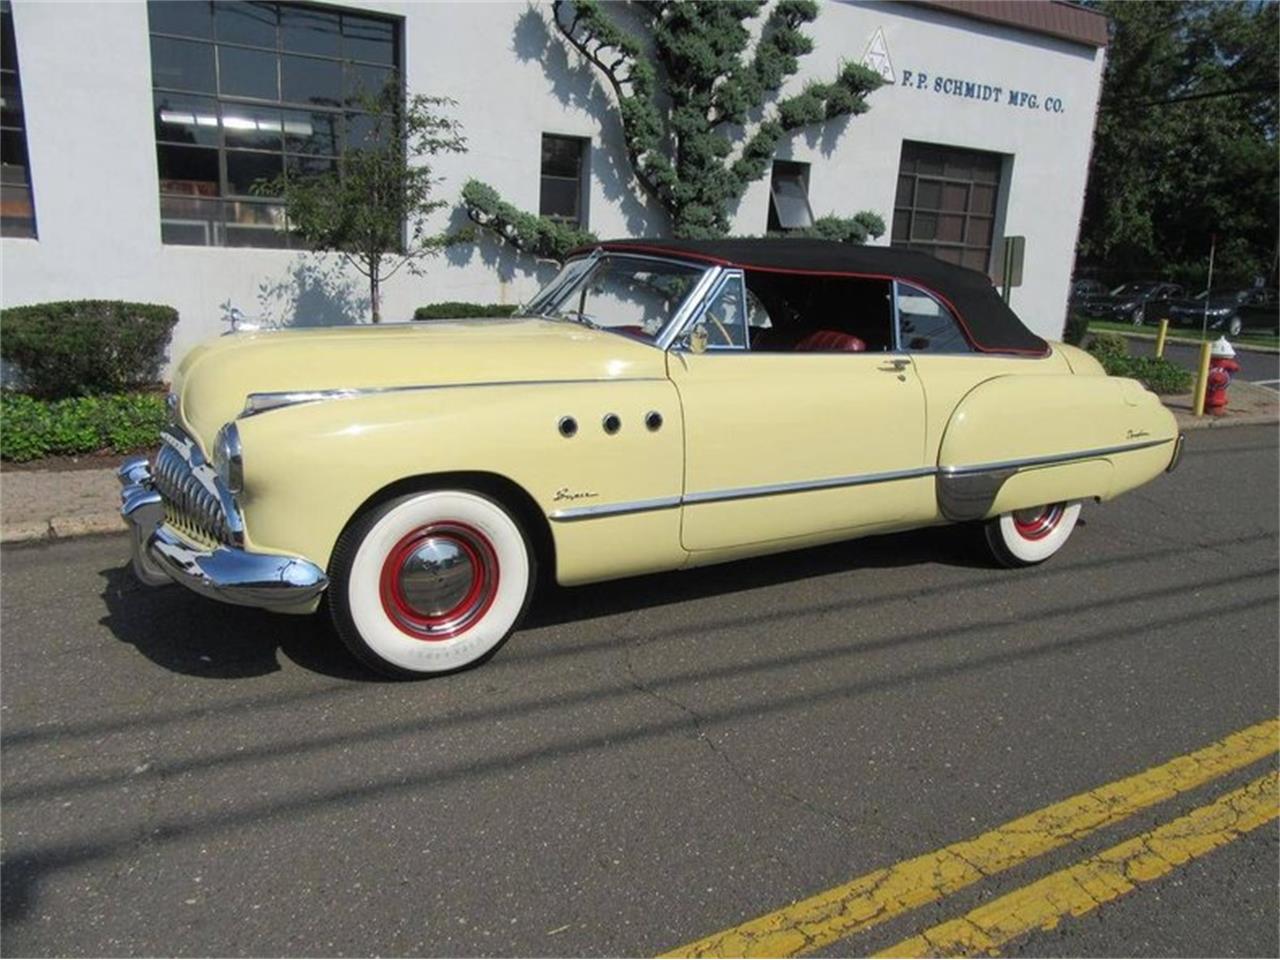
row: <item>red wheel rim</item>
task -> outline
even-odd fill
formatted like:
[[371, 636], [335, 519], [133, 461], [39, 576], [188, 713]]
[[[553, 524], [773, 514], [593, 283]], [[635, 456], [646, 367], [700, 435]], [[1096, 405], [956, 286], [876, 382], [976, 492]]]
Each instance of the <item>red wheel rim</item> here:
[[1063, 503], [1059, 503], [1025, 510], [1015, 511], [1012, 516], [1015, 529], [1019, 536], [1026, 540], [1035, 541], [1045, 538], [1056, 529], [1064, 514], [1065, 510]]
[[402, 632], [417, 639], [432, 641], [448, 640], [463, 634], [483, 618], [495, 600], [499, 579], [499, 566], [496, 552], [486, 536], [471, 526], [453, 521], [444, 521], [417, 528], [401, 539], [388, 553], [380, 573], [380, 596], [385, 613]]

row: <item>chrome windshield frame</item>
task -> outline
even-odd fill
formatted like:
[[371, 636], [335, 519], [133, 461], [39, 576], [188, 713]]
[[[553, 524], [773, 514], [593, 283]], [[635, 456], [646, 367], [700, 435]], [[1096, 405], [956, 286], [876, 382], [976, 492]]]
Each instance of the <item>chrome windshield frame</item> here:
[[[639, 260], [672, 265], [701, 271], [697, 281], [676, 310], [650, 341], [631, 336], [638, 342], [666, 351], [690, 318], [703, 304], [708, 290], [725, 270], [721, 266], [677, 257], [658, 256], [624, 250], [609, 250], [597, 246], [590, 253], [566, 262], [566, 268], [571, 264], [586, 263], [586, 268], [556, 283], [554, 279], [516, 313], [521, 316], [543, 316], [537, 312], [547, 301], [560, 296], [565, 289], [579, 283], [593, 268], [595, 263], [606, 256], [624, 257], [629, 260]], [[602, 325], [599, 329], [625, 336], [629, 335]]]

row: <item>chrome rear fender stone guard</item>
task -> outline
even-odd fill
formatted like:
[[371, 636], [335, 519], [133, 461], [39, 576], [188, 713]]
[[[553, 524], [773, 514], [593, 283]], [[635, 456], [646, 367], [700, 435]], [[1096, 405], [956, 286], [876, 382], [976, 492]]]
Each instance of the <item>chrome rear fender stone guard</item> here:
[[231, 546], [208, 547], [192, 543], [164, 523], [163, 497], [155, 490], [147, 461], [141, 458], [128, 461], [117, 472], [123, 488], [121, 512], [131, 528], [133, 569], [140, 580], [151, 587], [175, 582], [201, 595], [233, 604], [257, 607], [284, 613], [310, 613], [329, 583], [323, 570], [303, 557], [257, 552]]

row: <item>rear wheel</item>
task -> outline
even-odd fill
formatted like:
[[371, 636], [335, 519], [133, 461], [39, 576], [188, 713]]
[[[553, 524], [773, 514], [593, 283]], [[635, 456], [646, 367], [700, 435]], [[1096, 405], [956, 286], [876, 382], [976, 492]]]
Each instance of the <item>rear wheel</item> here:
[[1240, 334], [1243, 328], [1243, 324], [1242, 319], [1238, 316], [1232, 316], [1228, 323], [1228, 333], [1232, 336], [1236, 336]]
[[1140, 305], [1134, 309], [1131, 315], [1131, 321], [1133, 325], [1140, 326], [1144, 324], [1145, 320], [1145, 310], [1144, 306]]
[[475, 664], [492, 654], [512, 633], [528, 606], [535, 578], [535, 562], [529, 542], [518, 522], [501, 504], [479, 493], [462, 490], [438, 490], [404, 496], [387, 502], [357, 519], [341, 536], [331, 564], [330, 609], [339, 636], [354, 655], [371, 668], [393, 676], [418, 677], [447, 672]]
[[1081, 508], [1080, 501], [1071, 501], [1004, 513], [985, 522], [984, 527], [985, 539], [995, 560], [1002, 565], [1011, 568], [1035, 565], [1051, 557], [1065, 544], [1076, 524]]

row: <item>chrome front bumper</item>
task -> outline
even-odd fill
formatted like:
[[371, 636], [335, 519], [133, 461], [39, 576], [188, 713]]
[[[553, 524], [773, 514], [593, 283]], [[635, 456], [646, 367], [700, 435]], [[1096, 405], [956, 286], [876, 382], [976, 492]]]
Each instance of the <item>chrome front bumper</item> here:
[[254, 552], [232, 546], [206, 546], [192, 542], [165, 523], [163, 498], [155, 488], [148, 459], [138, 458], [126, 462], [117, 472], [123, 488], [121, 512], [132, 532], [132, 565], [136, 575], [145, 584], [155, 586], [174, 582], [204, 596], [230, 603], [263, 608], [282, 613], [311, 613], [328, 583], [324, 571], [306, 559], [295, 556]]

